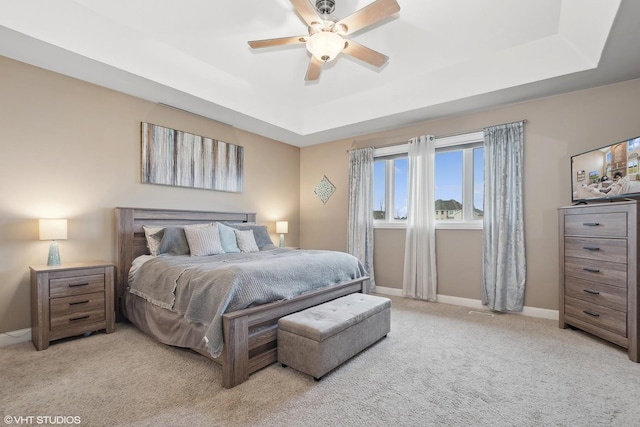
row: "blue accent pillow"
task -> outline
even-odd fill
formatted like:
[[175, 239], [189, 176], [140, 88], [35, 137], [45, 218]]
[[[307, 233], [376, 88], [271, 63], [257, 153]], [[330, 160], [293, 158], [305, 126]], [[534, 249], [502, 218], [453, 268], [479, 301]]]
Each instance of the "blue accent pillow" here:
[[237, 241], [235, 232], [233, 228], [218, 222], [218, 229], [223, 250], [227, 253], [239, 253], [240, 251]]

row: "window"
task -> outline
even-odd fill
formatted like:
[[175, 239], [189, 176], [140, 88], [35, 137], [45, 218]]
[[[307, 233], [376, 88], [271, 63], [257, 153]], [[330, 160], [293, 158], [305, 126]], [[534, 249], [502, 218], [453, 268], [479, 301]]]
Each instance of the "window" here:
[[404, 145], [404, 151], [397, 154], [382, 155], [377, 155], [374, 164], [374, 206], [373, 210], [374, 220], [389, 223], [399, 222], [404, 223], [407, 217], [408, 163], [406, 147]]
[[[484, 188], [484, 163], [483, 132], [477, 132], [453, 137], [436, 139], [436, 148], [434, 178], [435, 188], [435, 218], [438, 227], [455, 228], [480, 227], [484, 208], [483, 202]], [[407, 216], [408, 166], [408, 145], [404, 144], [396, 146], [377, 149], [375, 153], [374, 172], [374, 208], [373, 213], [375, 225], [384, 227], [405, 226]]]

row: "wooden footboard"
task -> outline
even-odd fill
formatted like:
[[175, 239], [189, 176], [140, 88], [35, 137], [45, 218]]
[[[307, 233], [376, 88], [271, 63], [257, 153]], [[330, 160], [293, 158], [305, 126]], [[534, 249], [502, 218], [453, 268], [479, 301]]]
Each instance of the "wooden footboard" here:
[[223, 316], [224, 347], [220, 362], [223, 370], [223, 387], [231, 388], [245, 381], [250, 374], [277, 361], [277, 325], [278, 319], [284, 316], [351, 293], [360, 292], [367, 293], [366, 283], [369, 277], [365, 277], [307, 293], [286, 301], [280, 301], [225, 314]]

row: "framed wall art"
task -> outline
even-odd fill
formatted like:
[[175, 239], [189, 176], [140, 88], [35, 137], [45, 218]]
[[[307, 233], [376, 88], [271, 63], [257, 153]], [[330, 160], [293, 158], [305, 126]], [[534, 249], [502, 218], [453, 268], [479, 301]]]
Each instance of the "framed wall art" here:
[[214, 139], [143, 122], [142, 127], [142, 182], [145, 183], [231, 192], [242, 192], [243, 184], [243, 147]]

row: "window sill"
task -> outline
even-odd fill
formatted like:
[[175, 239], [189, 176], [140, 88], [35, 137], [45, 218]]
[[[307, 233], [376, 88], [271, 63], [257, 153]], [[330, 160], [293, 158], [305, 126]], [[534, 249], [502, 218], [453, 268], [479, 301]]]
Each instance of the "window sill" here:
[[[441, 229], [451, 229], [474, 230], [482, 230], [483, 226], [482, 221], [468, 222], [453, 222], [455, 221], [448, 222], [443, 221], [437, 222], [435, 226], [436, 230]], [[406, 229], [407, 223], [374, 223], [374, 229]]]

